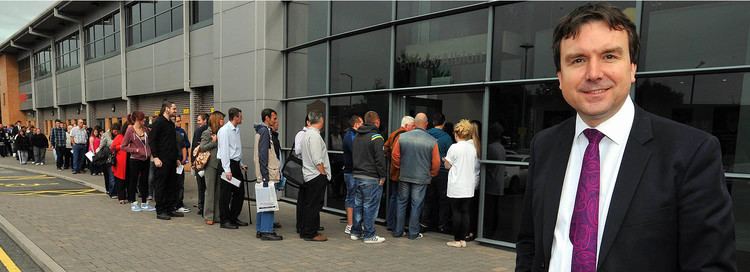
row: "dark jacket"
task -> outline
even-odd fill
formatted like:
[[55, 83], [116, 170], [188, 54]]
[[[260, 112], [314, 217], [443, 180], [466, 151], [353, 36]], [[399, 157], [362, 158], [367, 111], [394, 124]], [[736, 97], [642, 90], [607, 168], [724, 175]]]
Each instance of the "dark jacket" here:
[[353, 173], [356, 176], [364, 176], [378, 179], [382, 178], [385, 179], [387, 175], [385, 157], [383, 148], [384, 142], [384, 138], [379, 133], [377, 127], [369, 124], [365, 124], [358, 129], [352, 145]]
[[[438, 128], [432, 128], [426, 131], [437, 140], [440, 156], [442, 158], [445, 158], [448, 150], [453, 143], [451, 136], [442, 129]], [[440, 172], [448, 172], [444, 165], [444, 164], [441, 158], [440, 166]]]
[[175, 134], [175, 125], [169, 120], [163, 117], [163, 115], [157, 117], [152, 125], [148, 138], [151, 154], [155, 158], [159, 158], [164, 163], [170, 165], [175, 164], [178, 159], [176, 150], [178, 150], [177, 143], [177, 138]]
[[[265, 182], [276, 179], [270, 177], [269, 169], [269, 165], [272, 165], [276, 172], [278, 169], [280, 158], [280, 153], [279, 149], [280, 145], [277, 134], [271, 131], [273, 130], [263, 123], [254, 125], [256, 131], [257, 143], [257, 149], [258, 163], [257, 167], [259, 171], [259, 177], [261, 181]], [[268, 150], [271, 150], [272, 146], [274, 152], [275, 158], [271, 158]], [[269, 160], [273, 159], [276, 163], [269, 164]], [[276, 137], [273, 135], [276, 134]]]
[[188, 153], [190, 157], [191, 161], [194, 160], [193, 152], [192, 152], [196, 145], [200, 145], [201, 141], [202, 134], [208, 127], [208, 125], [203, 125], [205, 126], [196, 127], [191, 141], [192, 145], [190, 149], [189, 147]]
[[357, 134], [353, 128], [348, 128], [345, 133], [343, 139], [344, 163], [344, 173], [352, 173], [353, 169], [352, 146], [354, 139]]
[[28, 136], [26, 134], [20, 135], [22, 134], [17, 134], [14, 143], [16, 147], [16, 150], [20, 150], [27, 151], [31, 148], [30, 140]]
[[49, 143], [45, 135], [40, 133], [41, 134], [33, 134], [31, 137], [31, 142], [32, 146], [39, 148], [47, 148], [49, 147]]

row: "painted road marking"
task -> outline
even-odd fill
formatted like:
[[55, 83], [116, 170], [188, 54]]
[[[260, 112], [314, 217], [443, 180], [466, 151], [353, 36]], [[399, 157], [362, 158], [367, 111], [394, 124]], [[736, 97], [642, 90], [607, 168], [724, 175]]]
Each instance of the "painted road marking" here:
[[0, 247], [0, 261], [9, 272], [19, 272], [21, 271], [13, 261], [7, 254], [3, 249], [4, 248]]
[[34, 175], [30, 176], [26, 175], [27, 176], [6, 176], [0, 177], [0, 181], [4, 181], [23, 180], [30, 180], [49, 179], [54, 179], [55, 177], [44, 175]]
[[24, 183], [12, 183], [4, 184], [0, 183], [0, 187], [15, 188], [31, 187], [35, 187], [49, 185], [59, 185], [59, 183], [47, 183], [43, 184], [37, 183], [28, 184]]
[[53, 190], [31, 191], [25, 191], [7, 192], [7, 194], [15, 195], [20, 196], [40, 196], [47, 197], [70, 196], [80, 196], [99, 195], [103, 194], [95, 189], [64, 189], [62, 190]]

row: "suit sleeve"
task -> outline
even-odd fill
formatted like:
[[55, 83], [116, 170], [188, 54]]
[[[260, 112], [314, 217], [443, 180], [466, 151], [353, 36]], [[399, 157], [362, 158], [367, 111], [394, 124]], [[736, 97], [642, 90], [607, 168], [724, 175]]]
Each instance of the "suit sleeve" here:
[[522, 204], [520, 230], [517, 238], [516, 249], [517, 254], [516, 261], [516, 272], [528, 271], [532, 271], [533, 262], [535, 255], [535, 233], [533, 205], [534, 180], [535, 144], [536, 137], [531, 141], [531, 149], [526, 188]]
[[256, 152], [258, 152], [258, 159], [261, 176], [263, 182], [269, 182], [269, 174], [268, 167], [269, 155], [270, 143], [271, 139], [270, 138], [270, 134], [268, 130], [264, 128], [260, 130], [259, 136], [258, 147]]
[[199, 148], [200, 146], [200, 151], [203, 152], [216, 148], [218, 146], [217, 142], [213, 142], [212, 139], [212, 133], [208, 130], [204, 130], [204, 131], [201, 136], [200, 143]]
[[693, 156], [685, 172], [685, 177], [678, 190], [678, 203], [679, 267], [684, 271], [737, 271], [736, 263], [735, 224], [731, 197], [728, 192], [722, 165], [720, 146], [718, 140], [712, 136], [704, 141]]
[[164, 133], [163, 132], [163, 122], [162, 122], [158, 119], [157, 119], [152, 128], [149, 135], [148, 136], [148, 142], [151, 152], [153, 158], [158, 158], [161, 160], [160, 148], [159, 150], [157, 139], [161, 139], [160, 134]]

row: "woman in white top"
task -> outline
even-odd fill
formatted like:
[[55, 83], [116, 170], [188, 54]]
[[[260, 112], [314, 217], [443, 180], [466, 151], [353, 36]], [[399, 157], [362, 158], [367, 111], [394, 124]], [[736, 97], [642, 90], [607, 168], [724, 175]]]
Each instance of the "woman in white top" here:
[[454, 237], [454, 241], [447, 242], [448, 246], [460, 248], [461, 247], [466, 247], [466, 238], [469, 233], [470, 225], [470, 209], [471, 201], [474, 196], [475, 189], [478, 183], [480, 167], [478, 155], [479, 153], [473, 139], [474, 132], [474, 128], [469, 120], [464, 119], [454, 126], [454, 134], [457, 142], [450, 147], [444, 160], [444, 165], [449, 171], [447, 189], [447, 195], [450, 201], [452, 212], [452, 216]]

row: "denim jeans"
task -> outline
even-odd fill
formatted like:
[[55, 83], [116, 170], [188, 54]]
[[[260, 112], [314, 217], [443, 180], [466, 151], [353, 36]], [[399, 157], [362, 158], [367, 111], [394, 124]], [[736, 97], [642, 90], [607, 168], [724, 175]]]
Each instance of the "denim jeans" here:
[[109, 196], [116, 196], [117, 194], [115, 184], [115, 178], [113, 174], [112, 167], [110, 164], [105, 164], [102, 170], [105, 182], [105, 188]]
[[395, 230], [396, 223], [397, 219], [398, 203], [398, 190], [399, 182], [391, 182], [387, 184], [388, 188], [388, 202], [387, 207], [386, 218], [387, 228], [392, 231]]
[[75, 172], [80, 172], [82, 167], [83, 160], [84, 155], [86, 152], [86, 145], [82, 144], [76, 144], [74, 145], [73, 146], [73, 160], [72, 165], [74, 173]]
[[275, 212], [263, 212], [259, 213], [256, 213], [256, 230], [257, 232], [266, 233], [273, 233], [274, 213]]
[[344, 177], [346, 188], [345, 208], [354, 208], [355, 206], [355, 199], [356, 183], [352, 173], [344, 173]]
[[401, 236], [404, 231], [404, 227], [407, 205], [410, 199], [411, 201], [411, 210], [409, 218], [409, 239], [414, 239], [419, 235], [420, 227], [420, 218], [427, 186], [427, 184], [418, 184], [406, 182], [400, 182], [398, 188], [398, 201], [399, 203], [398, 207], [397, 220], [393, 233], [394, 236]]
[[382, 188], [376, 179], [368, 179], [354, 178], [357, 185], [355, 199], [355, 205], [353, 215], [353, 225], [351, 231], [351, 235], [361, 236], [366, 239], [375, 236], [375, 228], [374, 223], [379, 211], [380, 202], [382, 193]]

